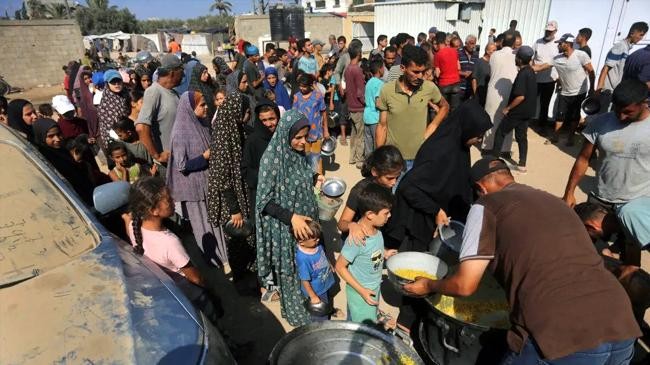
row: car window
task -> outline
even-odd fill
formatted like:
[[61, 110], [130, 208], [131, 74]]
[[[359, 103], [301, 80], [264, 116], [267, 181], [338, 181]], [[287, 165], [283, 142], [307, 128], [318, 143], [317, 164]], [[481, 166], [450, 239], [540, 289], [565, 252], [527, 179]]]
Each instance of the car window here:
[[92, 226], [88, 225], [76, 209], [57, 186], [48, 179], [47, 175], [18, 148], [8, 144], [0, 143], [0, 168], [3, 172], [3, 178], [0, 182], [0, 287], [29, 278], [70, 261], [81, 254], [95, 248], [99, 241], [99, 236]]

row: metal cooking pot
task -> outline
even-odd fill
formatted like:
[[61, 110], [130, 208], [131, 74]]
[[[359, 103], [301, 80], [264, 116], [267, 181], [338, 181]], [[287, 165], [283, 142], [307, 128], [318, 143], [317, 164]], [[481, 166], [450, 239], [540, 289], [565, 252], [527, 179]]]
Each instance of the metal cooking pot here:
[[330, 136], [329, 138], [323, 140], [323, 142], [321, 148], [321, 155], [327, 157], [331, 156], [334, 154], [337, 144], [336, 140], [334, 137]]
[[[441, 298], [439, 294], [425, 299], [427, 311], [421, 314], [422, 319], [419, 325], [418, 335], [426, 354], [431, 361], [439, 365], [495, 364], [499, 362], [508, 350], [506, 339], [509, 323], [502, 323], [493, 316], [489, 315], [483, 317], [474, 323], [465, 321], [459, 318], [448, 315], [438, 309], [437, 305]], [[465, 300], [498, 298], [502, 296], [505, 301], [505, 293], [491, 274], [485, 273], [477, 292]], [[501, 312], [499, 316], [505, 315]]]
[[143, 64], [149, 62], [154, 59], [153, 58], [152, 54], [148, 51], [144, 50], [142, 50], [135, 55], [135, 62]]
[[414, 350], [406, 346], [404, 342], [384, 332], [366, 325], [343, 321], [323, 321], [309, 324], [295, 329], [284, 336], [274, 347], [267, 362], [271, 365], [295, 365], [311, 364], [328, 365], [341, 364], [370, 365], [380, 364], [385, 365], [396, 365], [409, 364], [424, 365], [423, 361]]
[[593, 115], [598, 113], [600, 111], [601, 107], [600, 101], [598, 97], [592, 96], [587, 98], [582, 102], [581, 107], [585, 114], [589, 115]]
[[334, 311], [334, 309], [332, 301], [326, 303], [322, 301], [317, 304], [313, 304], [309, 298], [306, 298], [304, 305], [308, 312], [314, 315], [321, 316], [326, 316], [332, 314]]
[[244, 219], [243, 225], [239, 228], [236, 228], [232, 223], [232, 221], [227, 222], [224, 227], [224, 232], [228, 235], [235, 238], [246, 238], [250, 236], [254, 231], [254, 227], [252, 223], [251, 223], [249, 219]]

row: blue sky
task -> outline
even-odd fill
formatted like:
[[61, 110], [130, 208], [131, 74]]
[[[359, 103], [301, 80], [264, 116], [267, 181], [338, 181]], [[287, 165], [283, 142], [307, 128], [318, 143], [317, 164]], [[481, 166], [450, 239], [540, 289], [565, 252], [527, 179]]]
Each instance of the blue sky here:
[[[209, 8], [213, 1], [211, 0], [110, 0], [110, 5], [115, 5], [121, 8], [126, 6], [135, 14], [137, 18], [142, 20], [154, 17], [161, 18], [175, 18], [186, 19], [209, 14]], [[11, 17], [16, 10], [20, 9], [22, 5], [23, 0], [0, 0], [0, 11], [3, 15], [6, 9]], [[234, 13], [239, 14], [252, 11], [252, 0], [228, 0], [232, 5], [232, 9]], [[71, 3], [77, 1], [82, 4], [86, 4], [86, 0], [67, 0]], [[274, 3], [279, 1], [271, 1]], [[217, 15], [217, 12], [212, 13]]]

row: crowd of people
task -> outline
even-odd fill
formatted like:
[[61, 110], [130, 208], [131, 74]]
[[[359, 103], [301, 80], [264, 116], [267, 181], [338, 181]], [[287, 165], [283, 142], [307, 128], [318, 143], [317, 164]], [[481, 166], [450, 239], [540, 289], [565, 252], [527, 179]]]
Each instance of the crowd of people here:
[[[230, 266], [235, 280], [249, 272], [257, 274], [261, 301], [280, 301], [283, 316], [293, 327], [329, 319], [332, 312], [313, 309], [320, 304], [331, 306], [340, 278], [346, 283], [347, 313], [351, 321], [391, 325], [387, 315], [378, 310], [384, 260], [400, 251], [427, 251], [432, 237], [453, 219], [466, 224], [458, 271], [443, 280], [418, 279], [404, 289], [419, 297], [433, 292], [458, 296], [471, 296], [488, 266], [504, 287], [511, 308], [508, 363], [525, 363], [529, 359], [566, 360], [570, 363], [581, 356], [596, 356], [602, 363], [623, 364], [630, 360], [648, 295], [631, 289], [646, 273], [639, 268], [638, 251], [650, 248], [650, 112], [647, 103], [650, 85], [650, 48], [629, 53], [648, 31], [647, 23], [634, 23], [627, 37], [612, 46], [598, 78], [591, 63], [588, 28], [558, 36], [558, 22], [548, 21], [543, 37], [527, 47], [514, 20], [503, 34], [492, 29], [482, 57], [477, 50], [477, 36], [443, 32], [434, 27], [414, 37], [405, 33], [378, 36], [375, 49], [362, 49], [362, 41], [333, 35], [327, 41], [290, 37], [287, 50], [267, 42], [261, 55], [258, 47], [241, 39], [229, 53], [230, 65], [219, 55], [212, 60], [212, 72], [171, 38], [168, 52], [157, 59], [145, 53], [133, 69], [113, 68], [101, 62], [71, 61], [65, 68], [64, 93], [37, 107], [25, 99], [0, 100], [1, 119], [35, 145], [89, 205], [94, 187], [113, 180], [132, 183], [129, 213], [123, 216], [134, 251], [199, 286], [206, 285], [176, 234], [167, 229], [164, 221], [175, 216], [187, 221], [205, 260], [216, 267]], [[549, 130], [548, 144], [558, 142], [562, 125], [568, 125], [568, 143], [572, 145], [577, 130], [586, 138], [569, 177], [563, 200], [516, 182], [512, 172], [527, 172], [527, 132], [532, 121]], [[350, 164], [361, 170], [363, 178], [352, 187], [337, 226], [345, 240], [337, 259], [324, 248], [316, 192], [325, 180], [320, 148], [330, 138], [350, 147]], [[587, 202], [576, 205], [574, 192], [598, 150], [598, 186]], [[396, 324], [407, 337], [417, 321], [417, 305], [405, 298]], [[586, 119], [580, 116], [580, 105], [588, 95], [600, 100], [600, 114]], [[599, 255], [623, 261], [608, 274]], [[484, 157], [471, 167], [470, 147], [479, 148]], [[557, 109], [549, 124], [550, 99], [558, 91]], [[518, 146], [518, 162], [512, 160], [512, 131]], [[591, 242], [614, 240], [618, 243], [595, 247]], [[250, 236], [236, 233], [246, 227], [255, 227]], [[97, 160], [106, 162], [109, 173], [103, 173]]]

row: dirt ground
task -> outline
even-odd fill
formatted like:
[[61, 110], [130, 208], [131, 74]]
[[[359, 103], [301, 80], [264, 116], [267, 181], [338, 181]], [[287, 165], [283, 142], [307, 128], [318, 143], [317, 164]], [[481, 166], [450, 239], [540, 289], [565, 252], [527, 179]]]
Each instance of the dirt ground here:
[[[235, 294], [227, 300], [229, 308], [234, 308], [238, 313], [234, 315], [225, 314], [224, 327], [237, 342], [252, 342], [252, 349], [240, 360], [240, 364], [259, 364], [265, 362], [273, 346], [284, 334], [293, 328], [281, 317], [279, 302], [260, 304], [259, 297], [254, 289], [254, 278], [238, 283], [239, 294]], [[544, 138], [529, 129], [528, 174], [515, 174], [516, 181], [550, 192], [560, 198], [563, 194], [567, 178], [580, 147], [566, 147], [562, 145], [544, 145]], [[325, 164], [327, 176], [336, 176], [345, 180], [349, 190], [361, 177], [359, 170], [348, 163], [350, 148], [339, 143], [334, 158], [334, 163]], [[64, 92], [61, 85], [33, 89], [20, 93], [9, 95], [10, 99], [24, 98], [36, 104], [50, 101], [52, 96]], [[596, 180], [594, 171], [591, 167], [576, 192], [576, 201], [581, 202], [586, 200], [587, 193], [595, 188]], [[334, 305], [343, 312], [343, 317], [334, 319], [345, 319], [346, 302], [345, 291], [341, 291], [334, 299]], [[380, 309], [396, 318], [399, 309], [381, 301]], [[642, 267], [650, 272], [650, 255], [645, 251], [642, 256]], [[340, 244], [331, 231], [328, 235], [334, 240], [329, 244], [335, 247]], [[477, 150], [473, 148], [472, 155], [473, 162], [481, 157]], [[332, 232], [335, 223], [325, 224]], [[515, 161], [517, 156], [515, 143], [513, 147]], [[650, 313], [646, 312], [646, 322], [650, 320]], [[209, 65], [209, 57], [201, 60]], [[347, 191], [343, 199], [347, 199]], [[336, 217], [342, 212], [341, 208]]]

